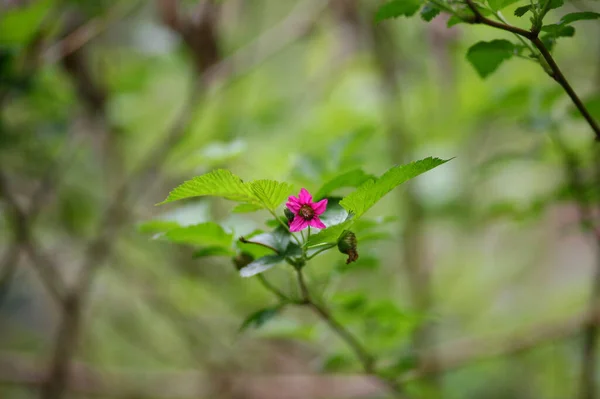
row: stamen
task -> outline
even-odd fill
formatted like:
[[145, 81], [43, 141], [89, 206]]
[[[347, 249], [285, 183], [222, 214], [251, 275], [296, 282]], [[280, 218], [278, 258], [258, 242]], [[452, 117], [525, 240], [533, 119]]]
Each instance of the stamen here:
[[298, 210], [298, 215], [302, 217], [303, 219], [308, 221], [312, 220], [314, 216], [314, 212], [313, 208], [309, 205], [304, 205]]

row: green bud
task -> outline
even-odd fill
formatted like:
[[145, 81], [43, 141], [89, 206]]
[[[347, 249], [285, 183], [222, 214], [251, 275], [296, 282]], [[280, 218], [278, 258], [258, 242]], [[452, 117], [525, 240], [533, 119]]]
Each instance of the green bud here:
[[342, 253], [348, 255], [346, 263], [348, 264], [354, 262], [358, 259], [357, 245], [357, 241], [356, 236], [352, 231], [346, 230], [338, 242], [338, 250]]
[[284, 211], [285, 217], [287, 218], [288, 222], [290, 222], [294, 219], [295, 215], [294, 213], [287, 208], [285, 208]]
[[238, 271], [249, 264], [253, 261], [254, 261], [254, 257], [250, 254], [246, 252], [242, 252], [233, 257], [232, 260], [235, 266]]

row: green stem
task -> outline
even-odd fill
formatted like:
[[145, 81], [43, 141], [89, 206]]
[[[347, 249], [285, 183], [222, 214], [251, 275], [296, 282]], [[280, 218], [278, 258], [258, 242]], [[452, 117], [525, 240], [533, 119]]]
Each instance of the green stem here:
[[290, 234], [295, 240], [300, 247], [302, 247], [302, 243], [300, 241], [290, 230], [289, 226], [283, 222], [281, 220], [275, 213], [275, 212], [267, 208], [270, 214], [286, 229], [286, 231], [290, 233]]
[[321, 249], [317, 251], [311, 255], [307, 257], [306, 256], [306, 260], [310, 260], [320, 253], [330, 249], [337, 245], [336, 244], [332, 244], [328, 246]]

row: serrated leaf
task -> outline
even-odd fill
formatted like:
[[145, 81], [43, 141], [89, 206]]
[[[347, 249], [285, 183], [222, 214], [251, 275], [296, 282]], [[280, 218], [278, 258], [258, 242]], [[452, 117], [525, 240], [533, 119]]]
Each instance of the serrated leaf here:
[[320, 231], [319, 233], [313, 235], [308, 239], [307, 244], [308, 247], [312, 247], [323, 244], [332, 244], [337, 242], [344, 231], [350, 228], [354, 220], [351, 219], [337, 225], [329, 227]]
[[259, 205], [247, 203], [236, 205], [232, 210], [233, 213], [246, 213], [255, 212], [264, 209], [262, 205]]
[[182, 227], [178, 223], [174, 221], [162, 220], [151, 220], [138, 225], [138, 232], [145, 234], [151, 234], [162, 233], [174, 229]]
[[388, 193], [397, 186], [448, 161], [430, 157], [407, 164], [393, 167], [386, 172], [378, 179], [372, 179], [364, 183], [355, 191], [340, 201], [340, 205], [350, 212], [354, 214], [355, 219], [359, 218]]
[[488, 3], [491, 8], [496, 11], [499, 11], [506, 7], [519, 1], [521, 0], [488, 0]]
[[252, 262], [240, 270], [239, 272], [242, 277], [250, 277], [263, 272], [284, 261], [285, 257], [281, 255], [266, 255]]
[[393, 0], [381, 6], [377, 11], [375, 15], [375, 21], [380, 22], [387, 19], [396, 18], [402, 16], [410, 17], [416, 13], [419, 9], [421, 5], [421, 0]]
[[203, 248], [199, 250], [194, 252], [193, 258], [198, 258], [214, 256], [230, 256], [235, 253], [230, 249], [218, 246]]
[[254, 193], [251, 188], [247, 185], [237, 176], [227, 170], [219, 169], [194, 178], [185, 182], [174, 189], [170, 192], [166, 200], [165, 200], [158, 205], [187, 198], [202, 196], [215, 196], [237, 201], [260, 205], [257, 200]]
[[254, 193], [256, 198], [269, 210], [273, 211], [284, 201], [288, 198], [293, 188], [291, 184], [268, 180], [257, 180], [250, 183], [251, 188]]
[[494, 40], [490, 42], [481, 41], [470, 47], [467, 53], [467, 59], [473, 66], [481, 77], [484, 78], [488, 76], [498, 68], [502, 62], [512, 57], [515, 49], [513, 44], [506, 40]]
[[280, 305], [275, 307], [273, 307], [262, 309], [252, 314], [245, 319], [240, 327], [239, 331], [242, 332], [246, 330], [251, 327], [255, 328], [259, 328], [271, 319], [278, 314], [281, 309]]
[[566, 37], [570, 37], [574, 36], [575, 32], [575, 28], [571, 26], [567, 25], [554, 24], [550, 24], [542, 27], [541, 31], [548, 33], [548, 36], [552, 38]]
[[281, 225], [272, 232], [263, 233], [259, 234], [247, 239], [243, 237], [239, 239], [244, 243], [259, 245], [270, 249], [279, 254], [284, 254], [286, 251], [290, 242], [290, 233], [285, 229]]
[[205, 246], [217, 246], [225, 248], [231, 247], [233, 236], [231, 233], [227, 233], [221, 226], [213, 222], [208, 222], [200, 224], [177, 228], [170, 230], [165, 233], [164, 237], [171, 241], [178, 243]]
[[355, 169], [348, 172], [336, 176], [325, 183], [318, 191], [315, 195], [315, 199], [319, 200], [334, 192], [336, 190], [341, 188], [350, 187], [357, 187], [365, 181], [375, 176], [366, 173], [361, 169]]
[[514, 11], [514, 15], [518, 17], [521, 17], [531, 10], [531, 5], [528, 5], [519, 7]]
[[560, 21], [560, 24], [564, 25], [575, 22], [575, 21], [586, 20], [591, 20], [600, 18], [600, 14], [595, 12], [591, 12], [589, 11], [587, 12], [580, 12], [570, 13], [562, 17]]

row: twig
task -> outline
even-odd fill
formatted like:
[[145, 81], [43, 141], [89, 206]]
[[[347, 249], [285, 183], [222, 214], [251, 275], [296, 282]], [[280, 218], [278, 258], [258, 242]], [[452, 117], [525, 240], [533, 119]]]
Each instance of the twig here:
[[373, 375], [377, 377], [392, 391], [403, 398], [405, 394], [401, 383], [393, 379], [384, 377], [378, 373], [375, 367], [375, 360], [365, 347], [359, 342], [357, 338], [331, 315], [328, 310], [314, 301], [311, 296], [305, 281], [301, 268], [296, 268], [298, 282], [304, 303], [303, 304], [311, 308], [321, 319], [327, 323], [334, 333], [336, 333], [350, 348], [353, 351], [360, 362], [366, 374]]
[[472, 0], [464, 0], [474, 14], [474, 18], [468, 22], [483, 24], [519, 35], [529, 39], [540, 52], [542, 56], [550, 68], [551, 72], [550, 76], [561, 85], [581, 114], [592, 129], [594, 133], [596, 141], [600, 141], [600, 125], [595, 121], [562, 72], [547, 48], [538, 36], [538, 32], [531, 30], [525, 30], [514, 26], [499, 22], [494, 21], [482, 15], [475, 5]]

